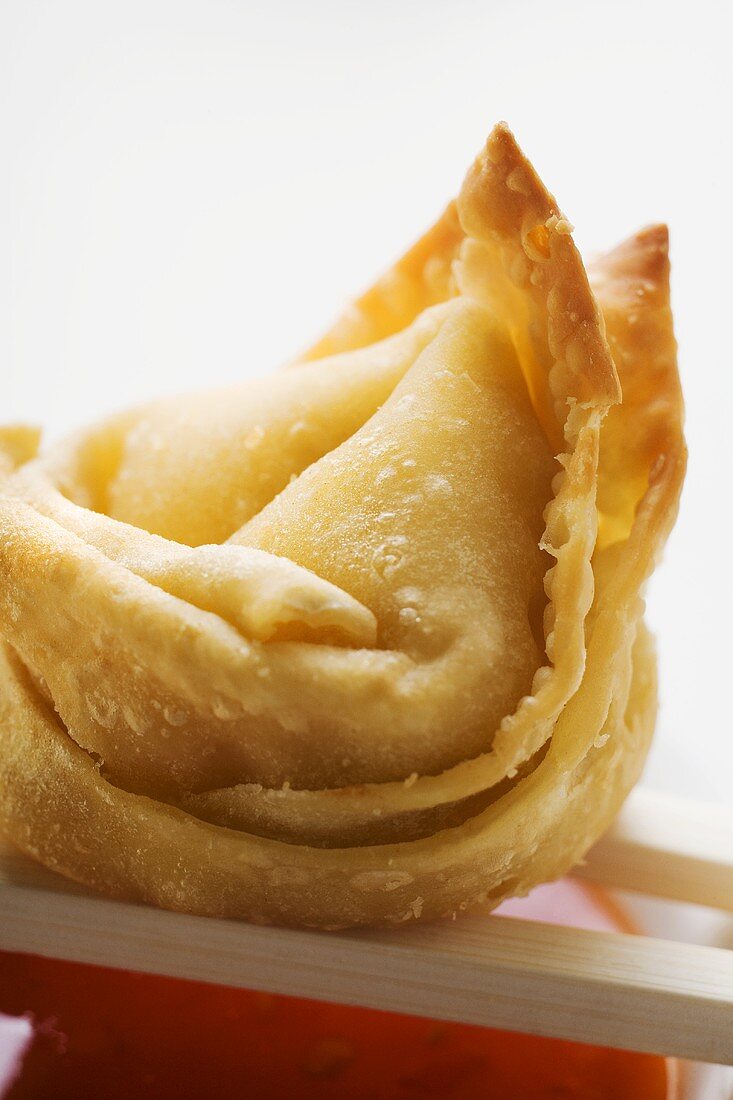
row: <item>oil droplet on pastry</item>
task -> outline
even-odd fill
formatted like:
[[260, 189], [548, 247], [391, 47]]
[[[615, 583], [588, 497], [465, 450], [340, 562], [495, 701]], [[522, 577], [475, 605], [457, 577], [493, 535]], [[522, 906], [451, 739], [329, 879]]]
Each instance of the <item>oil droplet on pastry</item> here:
[[421, 621], [420, 616], [415, 608], [411, 607], [402, 607], [399, 612], [398, 617], [401, 625], [408, 627], [418, 625]]
[[413, 876], [407, 872], [374, 870], [362, 872], [356, 875], [351, 879], [351, 883], [354, 888], [365, 892], [390, 892], [409, 885], [413, 880]]
[[379, 485], [393, 478], [397, 474], [397, 470], [395, 466], [391, 464], [389, 464], [376, 475], [375, 484]]
[[131, 707], [127, 705], [122, 705], [122, 716], [127, 726], [137, 735], [141, 735], [147, 731], [149, 724], [141, 715], [133, 711]]
[[305, 420], [298, 420], [289, 427], [288, 435], [295, 440], [303, 438], [313, 430], [311, 424]]
[[93, 721], [104, 728], [110, 729], [114, 724], [117, 716], [118, 708], [114, 700], [106, 699], [97, 692], [86, 697], [86, 704]]
[[440, 474], [430, 473], [425, 480], [425, 488], [428, 493], [433, 496], [450, 496], [453, 492], [453, 488], [448, 478]]
[[[379, 442], [372, 442], [369, 448], [369, 452], [373, 457], [380, 458], [389, 452], [392, 447], [391, 441], [384, 439]], [[395, 472], [392, 469], [392, 474]]]
[[259, 446], [259, 445], [265, 437], [265, 432], [263, 428], [259, 426], [254, 426], [244, 439], [243, 444], [247, 450], [253, 450]]
[[221, 697], [215, 697], [211, 703], [213, 713], [216, 718], [223, 721], [233, 721], [237, 716], [237, 710], [234, 705]]
[[418, 587], [412, 586], [405, 586], [395, 591], [395, 597], [397, 602], [405, 606], [418, 606], [423, 598], [423, 593]]
[[179, 727], [184, 725], [187, 720], [187, 716], [185, 712], [179, 708], [166, 705], [163, 709], [163, 715], [166, 722], [173, 727]]
[[372, 567], [377, 574], [387, 581], [402, 565], [408, 540], [405, 536], [395, 535], [390, 537], [374, 550], [372, 557]]

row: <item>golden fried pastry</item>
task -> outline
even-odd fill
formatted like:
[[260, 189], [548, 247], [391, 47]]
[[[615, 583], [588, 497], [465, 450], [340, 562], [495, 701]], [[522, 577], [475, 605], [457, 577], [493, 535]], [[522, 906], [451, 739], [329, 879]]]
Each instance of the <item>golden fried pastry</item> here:
[[35, 458], [35, 436], [17, 429], [0, 433], [0, 630], [5, 640], [0, 673], [0, 824], [19, 846], [52, 868], [108, 893], [198, 913], [316, 927], [395, 923], [433, 917], [523, 892], [568, 870], [607, 827], [641, 770], [656, 719], [655, 662], [640, 595], [675, 516], [686, 456], [668, 289], [667, 235], [661, 226], [640, 233], [585, 271], [566, 220], [505, 127], [498, 126], [439, 223], [354, 305], [302, 361], [266, 378], [222, 391], [162, 400], [86, 430]]

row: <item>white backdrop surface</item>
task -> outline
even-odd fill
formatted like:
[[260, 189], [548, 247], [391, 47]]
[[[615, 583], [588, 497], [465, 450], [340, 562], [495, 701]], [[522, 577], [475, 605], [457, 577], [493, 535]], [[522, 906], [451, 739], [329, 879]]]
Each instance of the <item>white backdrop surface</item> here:
[[577, 228], [576, 239], [585, 252], [606, 247], [647, 222], [666, 219], [671, 227], [675, 310], [688, 412], [690, 467], [680, 520], [649, 596], [650, 618], [660, 638], [663, 704], [658, 737], [647, 771], [648, 784], [730, 803], [733, 783], [731, 519], [733, 473], [730, 216], [732, 56], [726, 3], [618, 2], [464, 0], [351, 3], [334, 0], [271, 0], [266, 4], [212, 0], [0, 0], [0, 421], [33, 420], [53, 435], [105, 412], [165, 391], [225, 383], [272, 368], [318, 333], [346, 298], [359, 290], [427, 226], [451, 195], [494, 121], [505, 117]]

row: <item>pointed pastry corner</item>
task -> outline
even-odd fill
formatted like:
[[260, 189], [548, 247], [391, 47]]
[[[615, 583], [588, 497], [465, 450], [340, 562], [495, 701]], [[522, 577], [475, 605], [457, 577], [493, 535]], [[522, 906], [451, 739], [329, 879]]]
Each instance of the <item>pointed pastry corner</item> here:
[[669, 231], [668, 226], [664, 223], [657, 223], [649, 226], [642, 229], [636, 234], [636, 238], [639, 242], [660, 254], [668, 254], [669, 248]]
[[686, 447], [683, 433], [684, 405], [677, 365], [677, 351], [670, 301], [669, 233], [666, 224], [656, 224], [643, 228], [589, 265], [590, 280], [605, 317], [607, 335], [619, 372], [624, 396], [622, 405], [610, 413], [602, 437], [599, 503], [607, 522], [616, 514], [617, 531], [629, 531], [642, 504], [642, 494], [649, 490], [643, 510], [655, 538], [661, 543], [674, 522], [686, 464]]
[[[643, 255], [651, 259], [668, 256], [669, 250], [669, 229], [665, 223], [656, 223], [643, 228], [633, 235], [624, 243], [633, 248], [639, 255]], [[620, 247], [624, 247], [623, 243]]]
[[511, 130], [505, 122], [499, 122], [492, 129], [483, 148], [467, 174], [458, 199], [458, 209], [461, 222], [466, 233], [480, 239], [489, 233], [507, 237], [520, 233], [531, 223], [543, 223], [552, 217], [560, 217], [560, 212], [555, 200], [544, 187], [531, 164], [524, 155]]
[[[466, 235], [486, 248], [484, 261], [488, 271], [491, 256], [498, 256], [506, 280], [533, 302], [533, 316], [530, 324], [536, 345], [540, 331], [546, 334], [534, 352], [535, 362], [542, 362], [546, 374], [558, 363], [572, 377], [570, 395], [575, 401], [606, 408], [619, 402], [621, 394], [617, 373], [605, 338], [603, 322], [581, 258], [572, 239], [572, 227], [504, 122], [493, 127], [483, 150], [467, 174], [458, 199], [458, 213]], [[560, 402], [558, 417], [562, 422], [564, 403]], [[479, 271], [475, 261], [469, 279]]]
[[504, 120], [499, 120], [492, 128], [487, 139], [485, 149], [500, 153], [505, 150], [517, 150], [521, 152], [516, 138], [509, 124]]
[[655, 294], [659, 297], [669, 295], [670, 262], [669, 255], [669, 231], [666, 225], [661, 223], [647, 226], [628, 238], [616, 247], [598, 258], [589, 266], [594, 282], [604, 278], [611, 281], [618, 296], [632, 299], [642, 289], [645, 294]]

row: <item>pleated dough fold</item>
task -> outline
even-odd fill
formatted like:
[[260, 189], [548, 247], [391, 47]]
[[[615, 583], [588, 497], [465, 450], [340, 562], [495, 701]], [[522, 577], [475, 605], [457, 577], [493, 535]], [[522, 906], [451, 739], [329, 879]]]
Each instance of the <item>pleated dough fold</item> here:
[[586, 271], [572, 241], [571, 229], [505, 126], [498, 126], [444, 217], [294, 366], [257, 382], [213, 393], [164, 400], [94, 426], [33, 459], [35, 436], [16, 429], [0, 433], [0, 629], [6, 644], [0, 675], [0, 823], [20, 846], [57, 870], [112, 893], [194, 912], [321, 927], [398, 922], [446, 914], [483, 900], [493, 903], [567, 870], [602, 833], [638, 775], [655, 722], [655, 666], [640, 594], [674, 518], [686, 460], [669, 299], [666, 231], [658, 227], [636, 236]]

